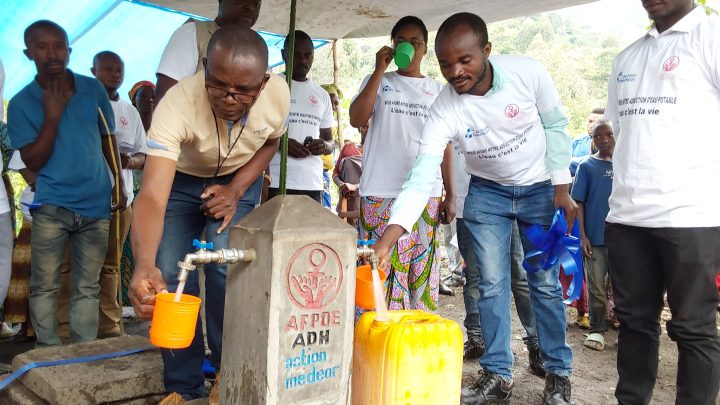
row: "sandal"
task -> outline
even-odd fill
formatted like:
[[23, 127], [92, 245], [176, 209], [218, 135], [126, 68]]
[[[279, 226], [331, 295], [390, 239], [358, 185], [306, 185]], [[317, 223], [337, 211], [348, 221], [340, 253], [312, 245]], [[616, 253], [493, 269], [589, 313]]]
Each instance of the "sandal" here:
[[600, 351], [604, 351], [605, 347], [605, 344], [603, 335], [598, 333], [590, 333], [584, 342], [584, 346], [585, 346], [593, 350]]
[[590, 329], [590, 323], [589, 316], [587, 315], [583, 315], [578, 317], [575, 323], [579, 328], [584, 329]]

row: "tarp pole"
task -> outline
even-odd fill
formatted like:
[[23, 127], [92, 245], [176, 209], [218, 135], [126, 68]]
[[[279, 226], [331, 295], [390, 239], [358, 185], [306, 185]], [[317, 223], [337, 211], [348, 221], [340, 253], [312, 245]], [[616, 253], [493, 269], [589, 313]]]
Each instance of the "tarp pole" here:
[[[294, 61], [295, 32], [296, 12], [296, 0], [291, 0], [290, 17], [288, 36], [289, 49], [285, 49], [286, 55], [286, 76], [288, 87], [292, 88], [292, 81]], [[288, 150], [288, 136], [289, 126], [287, 131], [284, 133], [281, 139], [281, 157], [280, 168], [279, 193], [282, 195], [286, 195], [287, 160]]]
[[[332, 43], [333, 74], [333, 83], [335, 87], [339, 89], [339, 64], [338, 57], [337, 44], [338, 40], [333, 40]], [[340, 149], [344, 144], [344, 139], [342, 131], [342, 120], [341, 109], [338, 105], [337, 116], [337, 139]]]

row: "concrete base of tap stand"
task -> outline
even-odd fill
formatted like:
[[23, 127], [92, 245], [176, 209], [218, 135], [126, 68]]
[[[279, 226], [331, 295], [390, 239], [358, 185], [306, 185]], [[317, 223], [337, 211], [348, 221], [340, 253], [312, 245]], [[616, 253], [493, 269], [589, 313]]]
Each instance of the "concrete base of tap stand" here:
[[[156, 403], [164, 395], [163, 374], [163, 365], [159, 350], [151, 350], [127, 356], [85, 363], [32, 369], [12, 385], [21, 384], [36, 397], [45, 402], [39, 402], [61, 405], [71, 405], [105, 403], [109, 402], [135, 405]], [[137, 336], [124, 336], [114, 338], [62, 346], [31, 350], [15, 357], [12, 364], [13, 371], [28, 363], [89, 356], [106, 353], [126, 351], [138, 348], [151, 347], [147, 339]], [[16, 396], [25, 392], [18, 388]]]
[[[27, 405], [48, 405], [48, 403], [37, 396], [20, 382], [16, 380], [2, 391], [0, 391], [0, 403], [4, 404]], [[6, 375], [0, 380], [3, 380], [8, 376]]]

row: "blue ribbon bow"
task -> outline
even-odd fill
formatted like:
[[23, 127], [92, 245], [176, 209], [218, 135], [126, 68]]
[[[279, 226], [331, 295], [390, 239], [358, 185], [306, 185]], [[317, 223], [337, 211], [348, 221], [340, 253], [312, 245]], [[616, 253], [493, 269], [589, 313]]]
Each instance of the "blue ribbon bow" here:
[[549, 270], [557, 264], [561, 265], [565, 274], [572, 277], [572, 281], [567, 291], [568, 298], [562, 301], [566, 304], [570, 304], [579, 298], [583, 289], [584, 276], [583, 271], [582, 251], [580, 245], [579, 224], [576, 218], [570, 235], [567, 234], [568, 229], [563, 208], [559, 208], [555, 213], [550, 229], [546, 232], [542, 226], [535, 224], [525, 230], [525, 234], [537, 249], [528, 253], [523, 262], [523, 268], [529, 273]]

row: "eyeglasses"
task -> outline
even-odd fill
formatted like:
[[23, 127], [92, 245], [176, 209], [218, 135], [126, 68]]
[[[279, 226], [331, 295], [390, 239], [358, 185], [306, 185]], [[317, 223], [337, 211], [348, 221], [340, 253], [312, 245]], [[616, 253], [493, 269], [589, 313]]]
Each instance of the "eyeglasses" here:
[[392, 40], [394, 47], [397, 47], [400, 43], [404, 42], [408, 42], [409, 43], [416, 49], [421, 46], [426, 44], [425, 43], [425, 42], [421, 40], [411, 40], [407, 41], [399, 39], [394, 39]]
[[250, 104], [256, 101], [258, 94], [254, 95], [244, 94], [230, 91], [210, 85], [206, 83], [205, 86], [207, 91], [210, 96], [220, 98], [225, 98], [228, 96], [232, 97], [236, 102], [243, 104]]

